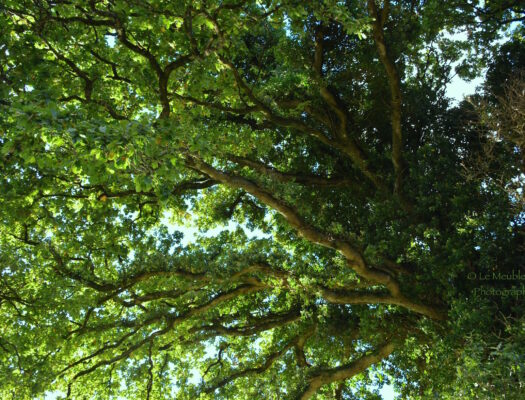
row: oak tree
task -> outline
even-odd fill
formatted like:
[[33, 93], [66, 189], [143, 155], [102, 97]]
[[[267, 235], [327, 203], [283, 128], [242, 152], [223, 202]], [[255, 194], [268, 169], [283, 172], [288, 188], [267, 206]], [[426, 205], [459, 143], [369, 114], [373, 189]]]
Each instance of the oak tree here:
[[[0, 223], [0, 397], [17, 399], [38, 398], [53, 390], [68, 398], [215, 399], [380, 399], [378, 388], [390, 381], [403, 398], [521, 398], [525, 389], [523, 294], [523, 211], [505, 188], [523, 185], [523, 148], [510, 133], [494, 136], [494, 125], [487, 124], [478, 111], [482, 97], [500, 111], [497, 97], [524, 65], [510, 62], [523, 52], [523, 6], [519, 1], [355, 0], [337, 1], [253, 0], [4, 0], [0, 6]], [[467, 79], [478, 77], [488, 65], [491, 78], [474, 100], [455, 105], [444, 92], [454, 72]], [[491, 141], [493, 158], [483, 173], [466, 173]], [[186, 238], [190, 226], [219, 233]], [[523, 130], [523, 112], [512, 119]]]

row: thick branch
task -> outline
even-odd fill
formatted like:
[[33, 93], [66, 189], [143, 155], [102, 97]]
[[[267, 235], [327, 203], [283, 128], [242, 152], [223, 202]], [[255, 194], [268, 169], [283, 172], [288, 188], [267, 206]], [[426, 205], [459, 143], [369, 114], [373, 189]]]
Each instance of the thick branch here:
[[196, 327], [191, 329], [191, 332], [209, 332], [211, 336], [251, 336], [257, 333], [269, 330], [296, 322], [301, 318], [300, 309], [294, 309], [287, 313], [270, 314], [260, 318], [256, 318], [249, 321], [249, 324], [227, 327], [222, 325], [218, 322], [214, 322], [210, 325]]
[[336, 115], [339, 121], [339, 125], [335, 129], [338, 139], [335, 147], [347, 154], [358, 168], [374, 185], [378, 190], [386, 191], [386, 186], [380, 177], [373, 173], [368, 166], [367, 157], [361, 148], [353, 139], [348, 136], [348, 123], [349, 117], [346, 109], [336, 94], [327, 86], [323, 80], [324, 48], [324, 30], [321, 24], [315, 32], [315, 44], [313, 68], [316, 80], [319, 86], [320, 95], [325, 102]]
[[260, 173], [276, 179], [284, 183], [293, 182], [300, 184], [307, 185], [325, 187], [334, 187], [349, 186], [355, 182], [348, 178], [327, 178], [317, 175], [297, 174], [281, 172], [275, 168], [266, 165], [262, 163], [245, 158], [233, 155], [228, 157], [233, 161], [241, 165], [246, 166]]
[[389, 274], [373, 268], [369, 268], [360, 252], [348, 241], [323, 232], [306, 222], [295, 209], [248, 179], [221, 171], [195, 157], [190, 157], [186, 160], [191, 167], [207, 175], [212, 179], [234, 188], [242, 189], [257, 198], [262, 202], [279, 212], [298, 233], [302, 237], [314, 243], [339, 251], [347, 260], [349, 267], [362, 277], [371, 282], [385, 286], [389, 291], [394, 303], [419, 313], [438, 319], [444, 319], [443, 314], [435, 311], [431, 308], [412, 302], [402, 294], [398, 282]]
[[153, 54], [148, 50], [137, 44], [130, 41], [124, 27], [121, 22], [117, 19], [116, 22], [118, 36], [121, 42], [130, 50], [144, 57], [149, 63], [152, 68], [155, 72], [158, 78], [158, 87], [162, 111], [160, 115], [161, 118], [167, 118], [170, 113], [170, 103], [168, 95], [168, 83], [170, 75], [173, 71], [186, 65], [193, 60], [193, 55], [184, 55], [171, 62], [163, 69]]
[[245, 178], [220, 171], [214, 168], [210, 165], [195, 157], [190, 157], [188, 160], [190, 166], [209, 176], [213, 179], [226, 184], [231, 187], [242, 189], [254, 196], [267, 205], [279, 212], [298, 233], [299, 235], [312, 242], [333, 249], [337, 250], [345, 256], [349, 263], [349, 266], [366, 279], [376, 283], [385, 285], [393, 295], [399, 295], [399, 286], [390, 275], [367, 267], [365, 261], [358, 250], [353, 247], [348, 241], [338, 238], [321, 231], [307, 223], [298, 213], [295, 209], [277, 198], [251, 181]]
[[[316, 138], [326, 145], [339, 150], [348, 156], [359, 170], [380, 190], [385, 191], [386, 187], [381, 178], [372, 172], [368, 166], [368, 162], [364, 153], [353, 139], [347, 137], [344, 141], [333, 140], [317, 129], [311, 127], [299, 119], [277, 115], [270, 107], [260, 100], [242, 78], [239, 72], [231, 62], [223, 58], [220, 58], [221, 62], [231, 70], [238, 87], [242, 90], [261, 112], [263, 112], [270, 122], [278, 126], [295, 129], [305, 134], [312, 136]], [[346, 136], [346, 127], [345, 129], [345, 138]]]
[[57, 249], [50, 245], [49, 250], [53, 257], [56, 263], [52, 266], [59, 274], [81, 283], [86, 286], [99, 292], [117, 292], [125, 290], [138, 283], [154, 277], [167, 276], [183, 276], [194, 280], [205, 279], [205, 274], [192, 272], [180, 269], [168, 269], [153, 271], [147, 271], [141, 272], [114, 282], [98, 280], [96, 276], [87, 277], [79, 272], [72, 270], [67, 267], [67, 260], [60, 255]]
[[387, 16], [389, 5], [389, 0], [385, 1], [384, 8], [379, 12], [376, 5], [375, 0], [368, 0], [368, 7], [370, 15], [375, 19], [373, 26], [373, 35], [380, 59], [385, 69], [391, 94], [391, 114], [392, 136], [392, 158], [396, 179], [394, 191], [401, 194], [402, 178], [404, 163], [402, 153], [403, 144], [401, 120], [402, 96], [401, 98], [400, 80], [398, 71], [387, 46], [384, 35], [383, 28]]
[[266, 359], [261, 365], [234, 372], [229, 376], [221, 380], [212, 386], [206, 389], [204, 393], [212, 393], [218, 389], [223, 387], [229, 383], [237, 379], [254, 373], [259, 374], [263, 373], [270, 368], [277, 359], [283, 354], [290, 349], [293, 344], [294, 343], [290, 342], [280, 350], [271, 354]]
[[275, 361], [289, 350], [300, 342], [304, 345], [304, 341], [312, 334], [313, 329], [310, 329], [305, 332], [296, 336], [279, 350], [269, 355], [263, 363], [256, 367], [247, 368], [233, 373], [205, 390], [206, 393], [211, 393], [218, 389], [219, 389], [238, 378], [246, 376], [254, 373], [261, 374], [268, 370], [272, 366]]
[[348, 364], [336, 368], [321, 370], [309, 378], [307, 387], [298, 398], [300, 400], [306, 400], [311, 398], [321, 386], [335, 382], [345, 380], [362, 372], [363, 372], [372, 365], [381, 361], [389, 356], [394, 350], [394, 345], [391, 343], [387, 343], [372, 354], [360, 358]]
[[409, 310], [429, 317], [436, 320], [446, 320], [446, 314], [444, 311], [412, 301], [403, 295], [401, 294], [394, 296], [381, 293], [359, 292], [350, 292], [325, 289], [321, 289], [321, 295], [328, 301], [335, 304], [385, 304], [401, 306]]

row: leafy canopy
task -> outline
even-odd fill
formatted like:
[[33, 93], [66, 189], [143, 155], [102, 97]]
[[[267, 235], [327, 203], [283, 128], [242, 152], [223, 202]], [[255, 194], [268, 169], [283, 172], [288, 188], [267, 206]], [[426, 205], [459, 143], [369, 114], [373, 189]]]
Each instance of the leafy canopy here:
[[[507, 190], [522, 183], [524, 145], [513, 135], [494, 135], [477, 111], [484, 100], [498, 110], [498, 97], [511, 77], [518, 76], [523, 48], [523, 7], [513, 1], [246, 1], [88, 0], [54, 1], [4, 0], [0, 8], [0, 169], [0, 397], [18, 399], [43, 397], [46, 391], [58, 391], [69, 398], [220, 399], [379, 399], [378, 388], [392, 382], [403, 398], [519, 398], [523, 391], [523, 303], [519, 295], [488, 297], [477, 289], [512, 290], [516, 282], [467, 279], [498, 273], [516, 273], [522, 264], [523, 228], [522, 204]], [[476, 78], [488, 64], [490, 73], [484, 92], [454, 108], [444, 91], [454, 72], [465, 78]], [[204, 231], [219, 227], [222, 233], [185, 240], [182, 225], [190, 223]], [[498, 36], [511, 26], [516, 27], [512, 40], [498, 51]], [[491, 143], [491, 159], [483, 170], [475, 165]]]

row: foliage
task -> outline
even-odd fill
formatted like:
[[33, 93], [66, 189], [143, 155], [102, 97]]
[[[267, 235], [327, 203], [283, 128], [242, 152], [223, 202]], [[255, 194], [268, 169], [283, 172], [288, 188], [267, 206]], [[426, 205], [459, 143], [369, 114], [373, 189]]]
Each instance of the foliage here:
[[[524, 389], [523, 330], [523, 293], [518, 295], [523, 257], [523, 210], [507, 188], [522, 194], [523, 148], [510, 133], [493, 134], [506, 105], [497, 101], [503, 87], [517, 77], [524, 44], [520, 26], [509, 41], [508, 29], [525, 18], [519, 2], [424, 1], [195, 1], [135, 0], [57, 1], [4, 0], [0, 8], [0, 169], [0, 397], [19, 399], [44, 397], [46, 392], [58, 391], [68, 398], [221, 399], [380, 399], [377, 388], [391, 381], [404, 398], [521, 398]], [[485, 92], [454, 107], [444, 94], [453, 72], [471, 80], [489, 66]], [[184, 238], [184, 224], [208, 230], [220, 227], [218, 235]], [[490, 166], [471, 173], [492, 142]], [[493, 107], [484, 114], [482, 103]]]

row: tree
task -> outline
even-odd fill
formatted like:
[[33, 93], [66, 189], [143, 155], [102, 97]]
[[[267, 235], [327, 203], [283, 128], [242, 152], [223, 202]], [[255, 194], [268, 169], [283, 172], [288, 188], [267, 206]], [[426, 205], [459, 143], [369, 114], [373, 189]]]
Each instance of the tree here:
[[[513, 22], [524, 20], [519, 2], [451, 2], [445, 10], [441, 1], [348, 1], [344, 2], [248, 1], [6, 1], [1, 5], [1, 192], [0, 364], [2, 397], [19, 399], [43, 396], [44, 391], [59, 390], [69, 398], [93, 398], [378, 399], [377, 387], [391, 380], [405, 398], [519, 398], [523, 393], [523, 304], [517, 275], [523, 262], [523, 215], [506, 191], [488, 175], [465, 177], [464, 163], [483, 152], [478, 118], [469, 103], [453, 108], [444, 93], [454, 62], [461, 76], [476, 77], [497, 48], [496, 37]], [[497, 169], [511, 182], [521, 166], [520, 146], [499, 146]], [[169, 228], [189, 220], [204, 231], [234, 221], [236, 228], [186, 244], [182, 232]], [[468, 31], [467, 40], [451, 40], [445, 29]], [[479, 281], [495, 272], [512, 278]], [[514, 34], [517, 48], [524, 46], [519, 27]], [[487, 374], [472, 374], [482, 365]]]

